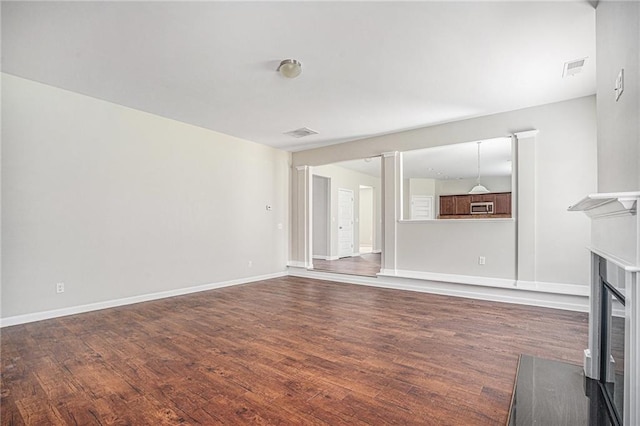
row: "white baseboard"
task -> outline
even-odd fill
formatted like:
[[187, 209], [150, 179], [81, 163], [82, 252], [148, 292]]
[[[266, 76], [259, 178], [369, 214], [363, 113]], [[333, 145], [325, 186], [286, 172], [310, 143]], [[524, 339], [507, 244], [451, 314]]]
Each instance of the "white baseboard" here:
[[438, 273], [404, 270], [381, 270], [378, 276], [384, 276], [404, 278], [451, 283], [502, 288], [515, 289], [554, 294], [561, 294], [588, 297], [590, 293], [590, 289], [588, 285], [531, 281], [526, 281], [504, 278], [485, 277]]
[[558, 283], [519, 281], [510, 279], [467, 276], [400, 270], [381, 270], [377, 277], [365, 277], [308, 270], [304, 262], [289, 261], [287, 271], [160, 292], [65, 308], [14, 316], [0, 319], [0, 328], [15, 325], [98, 310], [187, 294], [264, 280], [291, 275], [301, 277], [402, 290], [414, 291], [469, 298], [585, 312], [589, 312], [589, 287], [581, 285]]
[[166, 298], [242, 284], [287, 276], [287, 271], [244, 278], [214, 283], [147, 294], [77, 306], [27, 314], [14, 316], [0, 319], [0, 328], [15, 325], [71, 315], [115, 307]]
[[470, 276], [450, 274], [405, 270], [381, 270], [378, 276], [387, 276], [420, 280], [475, 285], [508, 288], [513, 288], [514, 286], [515, 280], [511, 279]]
[[[551, 283], [537, 283], [539, 288], [519, 288], [516, 280], [458, 276], [446, 274], [432, 274], [413, 271], [413, 277], [408, 277], [410, 271], [381, 271], [377, 278], [347, 275], [297, 269], [289, 269], [289, 275], [311, 278], [394, 289], [422, 292], [484, 300], [535, 306], [583, 312], [589, 312], [589, 299], [588, 294], [584, 295], [579, 285], [574, 286], [579, 288], [574, 294], [567, 292], [567, 288], [563, 288], [563, 292], [552, 292], [550, 288], [542, 289], [551, 285]], [[447, 279], [434, 279], [438, 277]]]
[[590, 293], [590, 287], [586, 285], [563, 283], [542, 282], [538, 281], [537, 282], [519, 280], [515, 282], [514, 286], [520, 289], [525, 290], [536, 291], [557, 294], [564, 294], [580, 296], [589, 297]]

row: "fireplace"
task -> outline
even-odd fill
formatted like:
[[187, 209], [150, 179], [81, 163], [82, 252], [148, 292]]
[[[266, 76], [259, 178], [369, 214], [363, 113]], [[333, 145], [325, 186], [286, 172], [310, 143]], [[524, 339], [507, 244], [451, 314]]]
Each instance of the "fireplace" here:
[[[592, 253], [597, 275], [593, 277], [593, 285], [598, 287], [592, 293], [594, 300], [592, 312], [597, 316], [598, 323], [594, 322], [594, 339], [597, 344], [586, 352], [585, 364], [591, 367], [593, 379], [597, 380], [599, 392], [613, 424], [623, 425], [625, 398], [625, 348], [626, 344], [625, 327], [626, 283], [624, 279], [624, 269], [596, 253]], [[593, 362], [598, 364], [596, 369], [600, 371], [597, 376], [593, 373], [594, 367]]]
[[[599, 393], [591, 396], [602, 401], [599, 405], [606, 412], [607, 424], [632, 426], [640, 424], [640, 291], [639, 285], [640, 271], [640, 222], [637, 213], [637, 202], [640, 197], [640, 192], [591, 194], [570, 208], [571, 211], [584, 211], [592, 220], [591, 227], [592, 233], [590, 250], [591, 254], [591, 278], [589, 328], [589, 346], [584, 352], [584, 373], [596, 385], [591, 387], [591, 393]], [[602, 412], [590, 412], [591, 424], [598, 424], [594, 418], [605, 418]]]

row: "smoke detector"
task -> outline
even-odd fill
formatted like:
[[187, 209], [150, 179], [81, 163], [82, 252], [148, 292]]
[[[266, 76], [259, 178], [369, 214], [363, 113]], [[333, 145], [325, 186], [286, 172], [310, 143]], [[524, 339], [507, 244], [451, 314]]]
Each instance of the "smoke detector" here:
[[565, 62], [563, 70], [563, 78], [568, 76], [572, 76], [577, 74], [581, 72], [587, 58], [578, 59], [566, 62]]
[[296, 138], [300, 138], [316, 134], [318, 134], [319, 133], [315, 131], [305, 127], [283, 133], [285, 134]]

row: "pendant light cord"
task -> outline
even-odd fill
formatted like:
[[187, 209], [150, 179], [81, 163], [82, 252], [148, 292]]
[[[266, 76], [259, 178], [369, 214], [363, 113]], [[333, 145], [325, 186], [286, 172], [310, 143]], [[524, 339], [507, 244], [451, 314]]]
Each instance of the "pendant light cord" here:
[[481, 141], [477, 142], [477, 149], [478, 153], [477, 158], [477, 167], [478, 173], [477, 182], [479, 186], [480, 184], [480, 147]]

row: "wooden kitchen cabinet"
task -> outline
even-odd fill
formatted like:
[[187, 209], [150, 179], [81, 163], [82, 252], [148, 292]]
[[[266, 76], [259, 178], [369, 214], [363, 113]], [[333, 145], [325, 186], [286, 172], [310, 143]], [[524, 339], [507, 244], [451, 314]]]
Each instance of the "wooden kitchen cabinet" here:
[[455, 214], [455, 196], [451, 195], [452, 196], [440, 196], [440, 216], [453, 215]]
[[[470, 195], [466, 194], [454, 195], [440, 195], [439, 218], [460, 219], [471, 218], [475, 219], [498, 218], [508, 218], [512, 217], [511, 204], [512, 199], [511, 192], [498, 193], [476, 194]], [[495, 206], [493, 214], [471, 215], [471, 203], [478, 202], [491, 202]]]
[[471, 195], [455, 195], [455, 215], [469, 215], [470, 213]]
[[471, 195], [471, 202], [495, 202], [495, 198], [496, 194], [490, 193], [486, 194], [477, 194]]
[[495, 214], [506, 214], [511, 215], [511, 193], [495, 193], [495, 199], [494, 208]]

